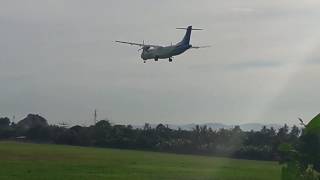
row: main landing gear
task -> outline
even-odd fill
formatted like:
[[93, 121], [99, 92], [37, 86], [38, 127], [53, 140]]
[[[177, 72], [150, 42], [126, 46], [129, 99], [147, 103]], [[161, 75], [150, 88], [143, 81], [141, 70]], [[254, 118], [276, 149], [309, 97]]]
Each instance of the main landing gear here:
[[146, 63], [146, 60], [142, 61], [145, 63]]
[[172, 62], [172, 58], [169, 58], [169, 62]]
[[158, 61], [158, 57], [159, 58], [157, 55], [154, 59], [156, 61]]

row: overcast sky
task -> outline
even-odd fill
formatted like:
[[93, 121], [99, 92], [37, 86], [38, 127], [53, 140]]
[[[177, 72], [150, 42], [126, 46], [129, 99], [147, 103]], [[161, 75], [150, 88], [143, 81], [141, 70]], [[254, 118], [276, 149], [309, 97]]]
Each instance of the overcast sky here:
[[[168, 123], [175, 124], [217, 122], [229, 124], [237, 124], [251, 122], [289, 124], [297, 123], [297, 116], [309, 120], [319, 112], [320, 102], [320, 51], [320, 2], [316, 0], [281, 0], [277, 1], [243, 0], [164, 0], [160, 1], [150, 0], [30, 0], [26, 1], [12, 0], [0, 0], [0, 116], [16, 116], [16, 120], [20, 120], [29, 113], [37, 113], [48, 119], [49, 123], [65, 122], [75, 124], [89, 124], [93, 122], [93, 112], [96, 107], [100, 119], [107, 118], [114, 123], [136, 124], [151, 123]], [[211, 48], [189, 51], [175, 58], [173, 64], [164, 59], [157, 62], [151, 61], [144, 64], [137, 51], [137, 47], [114, 43], [115, 39], [152, 44], [167, 45], [180, 41], [185, 32], [174, 29], [189, 25], [206, 30], [192, 33], [192, 45], [212, 45]]]

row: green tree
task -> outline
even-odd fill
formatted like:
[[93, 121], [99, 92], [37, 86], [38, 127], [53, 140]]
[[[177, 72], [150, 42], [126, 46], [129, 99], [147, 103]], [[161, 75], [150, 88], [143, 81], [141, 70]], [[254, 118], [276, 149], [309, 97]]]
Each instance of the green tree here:
[[0, 120], [0, 128], [8, 128], [10, 125], [10, 119], [6, 117], [1, 117]]
[[[279, 150], [282, 154], [281, 162], [286, 164], [282, 170], [282, 180], [319, 180], [320, 178], [319, 171], [320, 173], [320, 113], [315, 118], [311, 120], [304, 130], [296, 146], [288, 143], [284, 143], [279, 146]], [[295, 135], [299, 134], [298, 131], [293, 129], [295, 131], [291, 131], [291, 135]]]

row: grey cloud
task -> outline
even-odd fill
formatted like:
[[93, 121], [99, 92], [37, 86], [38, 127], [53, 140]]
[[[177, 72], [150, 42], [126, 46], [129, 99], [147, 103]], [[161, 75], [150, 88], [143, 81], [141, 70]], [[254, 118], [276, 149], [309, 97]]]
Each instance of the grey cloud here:
[[279, 62], [273, 61], [262, 61], [256, 60], [258, 61], [249, 61], [241, 63], [225, 65], [227, 69], [238, 70], [254, 69], [269, 68], [274, 68], [282, 66], [283, 64]]
[[[313, 87], [319, 76], [315, 66], [298, 68], [299, 80], [292, 73], [290, 64], [293, 60], [315, 59], [316, 55], [310, 54], [308, 49], [314, 48], [320, 31], [318, 19], [320, 3], [316, 1], [294, 1], [290, 0], [280, 1], [228, 0], [224, 1], [210, 0], [199, 1], [195, 0], [157, 1], [139, 0], [135, 1], [119, 0], [102, 1], [98, 0], [88, 1], [79, 0], [61, 1], [50, 1], [34, 0], [28, 1], [8, 0], [0, 2], [0, 115], [21, 117], [29, 112], [40, 113], [47, 117], [51, 123], [66, 121], [79, 124], [91, 122], [93, 109], [98, 108], [100, 117], [111, 117], [114, 122], [140, 124], [147, 122], [187, 123], [216, 122], [236, 123], [271, 120], [267, 123], [288, 119], [300, 108], [310, 116], [320, 104], [314, 93], [309, 99], [311, 103], [305, 102], [298, 108], [291, 103], [300, 101], [295, 96], [296, 91], [292, 89], [300, 86]], [[184, 32], [173, 30], [178, 26], [186, 26], [190, 24], [206, 30], [192, 33], [192, 45], [215, 45], [210, 48], [191, 51], [175, 58], [175, 62], [160, 61], [143, 64], [135, 47], [115, 44], [116, 39], [140, 42], [144, 40], [149, 43], [166, 45], [180, 40]], [[298, 93], [300, 97], [309, 96], [307, 89], [302, 89]], [[289, 115], [283, 110], [284, 106], [293, 109]]]
[[306, 62], [307, 64], [316, 65], [320, 64], [320, 58], [313, 58], [311, 59], [307, 59]]

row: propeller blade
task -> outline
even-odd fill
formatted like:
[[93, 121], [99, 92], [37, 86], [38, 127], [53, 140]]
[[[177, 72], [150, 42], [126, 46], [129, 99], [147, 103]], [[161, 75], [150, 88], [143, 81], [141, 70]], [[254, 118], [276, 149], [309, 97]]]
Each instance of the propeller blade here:
[[138, 52], [144, 48], [144, 43], [145, 43], [143, 39], [142, 45], [143, 45], [139, 50], [138, 48]]

